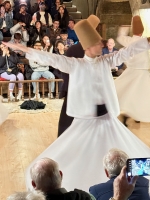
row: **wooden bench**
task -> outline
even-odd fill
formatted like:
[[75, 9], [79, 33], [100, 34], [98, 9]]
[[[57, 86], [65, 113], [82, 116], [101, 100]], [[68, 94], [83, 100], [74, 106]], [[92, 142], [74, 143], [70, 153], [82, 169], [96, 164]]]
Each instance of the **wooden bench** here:
[[[6, 86], [7, 86], [7, 92], [8, 102], [10, 101], [9, 88], [9, 83], [15, 83], [14, 94], [15, 92], [15, 101], [17, 101], [17, 85], [18, 83], [22, 83], [23, 84], [22, 99], [23, 101], [24, 99], [24, 85], [27, 84], [28, 89], [28, 93], [29, 101], [31, 98], [31, 86], [32, 82], [36, 82], [36, 99], [38, 99], [38, 83], [40, 84], [41, 82], [42, 86], [41, 88], [42, 92], [42, 98], [46, 97], [45, 96], [45, 87], [44, 83], [55, 82], [56, 84], [56, 98], [59, 98], [58, 85], [59, 82], [63, 82], [63, 79], [48, 79], [42, 78], [38, 80], [31, 80], [15, 81], [9, 81], [5, 79], [0, 77], [0, 95], [3, 96], [3, 87]], [[51, 94], [51, 88], [50, 86], [48, 90], [49, 94]]]

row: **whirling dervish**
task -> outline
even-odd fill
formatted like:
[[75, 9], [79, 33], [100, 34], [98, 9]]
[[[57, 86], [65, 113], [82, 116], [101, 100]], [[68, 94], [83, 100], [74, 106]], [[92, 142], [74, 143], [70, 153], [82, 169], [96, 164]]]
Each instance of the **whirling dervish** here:
[[[126, 117], [130, 117], [137, 121], [146, 122], [150, 122], [150, 60], [149, 51], [147, 50], [143, 52], [134, 56], [130, 55], [132, 56], [124, 63], [127, 65], [127, 68], [121, 76], [120, 76], [115, 80], [115, 84], [118, 97], [119, 101], [120, 109], [124, 114], [125, 118], [124, 122], [126, 126]], [[133, 36], [131, 37], [129, 36], [119, 35], [117, 39], [118, 42], [125, 47], [126, 47], [135, 42], [142, 40], [142, 34], [144, 30], [144, 29], [140, 16], [134, 16], [132, 20], [132, 28]], [[123, 33], [125, 28], [127, 27], [120, 27], [120, 33]]]

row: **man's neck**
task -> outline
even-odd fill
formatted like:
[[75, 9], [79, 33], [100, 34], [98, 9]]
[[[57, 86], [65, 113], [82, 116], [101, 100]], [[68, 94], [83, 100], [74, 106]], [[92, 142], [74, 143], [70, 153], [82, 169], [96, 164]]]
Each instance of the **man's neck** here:
[[85, 51], [85, 55], [91, 58], [94, 58], [98, 56], [94, 55], [87, 51]]

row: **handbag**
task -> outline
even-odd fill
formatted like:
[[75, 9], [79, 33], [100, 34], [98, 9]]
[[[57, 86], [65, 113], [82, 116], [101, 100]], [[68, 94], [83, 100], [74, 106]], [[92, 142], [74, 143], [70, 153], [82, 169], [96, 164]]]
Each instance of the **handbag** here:
[[15, 74], [13, 75], [17, 75], [20, 71], [20, 69], [18, 67], [10, 68], [9, 67], [7, 56], [6, 55], [6, 60], [7, 70], [6, 71], [8, 75]]

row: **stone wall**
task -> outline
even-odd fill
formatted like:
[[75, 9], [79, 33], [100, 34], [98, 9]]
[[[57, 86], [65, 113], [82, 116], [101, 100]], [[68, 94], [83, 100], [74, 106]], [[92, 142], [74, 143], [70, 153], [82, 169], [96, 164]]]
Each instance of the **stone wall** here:
[[100, 18], [101, 22], [101, 23], [106, 25], [106, 32], [105, 30], [106, 35], [103, 35], [103, 37], [104, 39], [113, 38], [115, 39], [117, 35], [117, 32], [119, 25], [127, 25], [131, 23], [132, 15], [130, 5], [128, 1], [122, 2], [114, 2], [104, 1], [100, 1], [98, 5], [97, 11], [96, 15]]

